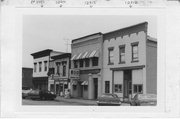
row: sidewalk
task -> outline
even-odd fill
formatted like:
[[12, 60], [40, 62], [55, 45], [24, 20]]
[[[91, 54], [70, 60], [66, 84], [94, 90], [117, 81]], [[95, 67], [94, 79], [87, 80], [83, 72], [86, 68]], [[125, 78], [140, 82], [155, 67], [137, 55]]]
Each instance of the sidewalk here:
[[84, 105], [97, 105], [96, 102], [96, 100], [92, 100], [77, 98], [70, 98], [70, 99], [58, 96], [57, 95], [56, 100], [63, 102], [72, 103], [76, 103]]
[[[91, 100], [79, 98], [72, 98], [68, 99], [63, 97], [58, 96], [57, 95], [56, 100], [63, 102], [71, 103], [75, 103], [83, 105], [87, 105], [91, 106], [92, 105], [93, 106], [97, 106], [96, 100]], [[130, 104], [128, 103], [124, 103], [124, 102], [120, 105], [123, 106], [130, 106]]]

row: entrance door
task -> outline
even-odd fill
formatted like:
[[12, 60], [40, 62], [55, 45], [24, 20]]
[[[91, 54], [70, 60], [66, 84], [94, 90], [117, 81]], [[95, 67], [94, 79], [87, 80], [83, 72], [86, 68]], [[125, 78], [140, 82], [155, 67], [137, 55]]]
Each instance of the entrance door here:
[[93, 78], [94, 82], [94, 99], [97, 99], [98, 95], [98, 78]]
[[132, 70], [126, 70], [124, 71], [124, 75], [123, 79], [124, 77], [123, 87], [124, 89], [123, 94], [124, 98], [129, 98], [130, 95], [132, 95]]

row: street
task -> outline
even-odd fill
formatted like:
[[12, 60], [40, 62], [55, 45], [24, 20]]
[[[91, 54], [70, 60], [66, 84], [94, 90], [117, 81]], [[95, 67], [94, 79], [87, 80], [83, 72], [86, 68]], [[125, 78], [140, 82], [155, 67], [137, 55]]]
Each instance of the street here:
[[[22, 105], [62, 105], [66, 106], [64, 105], [71, 106], [84, 106], [82, 105], [87, 106], [97, 106], [96, 101], [97, 100], [92, 100], [76, 99], [66, 99], [62, 97], [58, 97], [54, 100], [42, 100], [36, 99], [38, 100], [26, 99], [22, 99]], [[121, 107], [122, 106], [128, 106], [130, 105], [126, 103], [122, 103]]]

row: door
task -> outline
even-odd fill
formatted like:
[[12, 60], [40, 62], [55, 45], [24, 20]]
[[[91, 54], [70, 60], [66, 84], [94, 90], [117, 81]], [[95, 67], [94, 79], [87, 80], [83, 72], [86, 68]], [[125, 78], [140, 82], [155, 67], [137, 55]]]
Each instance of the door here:
[[124, 77], [123, 86], [124, 89], [123, 94], [124, 98], [129, 98], [130, 95], [131, 97], [132, 91], [132, 70], [125, 70], [124, 72], [123, 79]]
[[93, 81], [94, 79], [94, 99], [97, 99], [98, 95], [98, 78], [94, 78]]

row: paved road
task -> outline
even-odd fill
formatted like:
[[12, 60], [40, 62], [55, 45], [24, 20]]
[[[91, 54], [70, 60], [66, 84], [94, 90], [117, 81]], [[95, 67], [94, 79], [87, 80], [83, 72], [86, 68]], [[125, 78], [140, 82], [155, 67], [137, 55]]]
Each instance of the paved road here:
[[87, 104], [83, 104], [76, 102], [64, 102], [54, 99], [56, 100], [44, 100], [46, 101], [42, 100], [44, 101], [40, 100], [35, 100], [27, 99], [23, 99], [22, 101], [22, 105], [70, 105], [68, 106], [77, 105], [75, 106], [80, 105], [89, 105]]
[[[82, 106], [84, 106], [82, 105], [87, 106], [95, 106], [97, 105], [95, 100], [91, 100], [75, 99], [66, 99], [64, 98], [58, 97], [54, 100], [38, 100], [26, 99], [22, 99], [22, 105], [65, 105], [63, 106], [67, 105], [71, 106], [75, 105], [73, 106], [79, 106], [77, 105]], [[129, 106], [129, 104], [127, 103], [122, 103], [121, 107], [122, 106]]]

